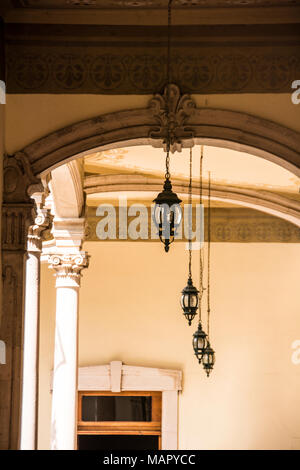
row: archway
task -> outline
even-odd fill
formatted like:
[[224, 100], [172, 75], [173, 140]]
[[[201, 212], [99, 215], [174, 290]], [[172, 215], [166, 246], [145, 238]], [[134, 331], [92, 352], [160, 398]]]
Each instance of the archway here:
[[[12, 410], [11, 417], [7, 416], [7, 422], [3, 424], [10, 430], [12, 447], [17, 447], [20, 395], [22, 327], [23, 321], [24, 269], [27, 240], [28, 226], [33, 227], [32, 212], [33, 203], [30, 199], [30, 195], [41, 194], [44, 190], [43, 181], [51, 170], [70, 161], [101, 149], [143, 144], [162, 148], [166, 130], [165, 108], [166, 104], [165, 95], [156, 95], [145, 108], [106, 114], [61, 129], [27, 146], [19, 152], [5, 160], [4, 174], [5, 180], [3, 214], [3, 246], [3, 268], [6, 293], [3, 305], [5, 331], [8, 348], [8, 368], [15, 362], [17, 370], [12, 375], [12, 368], [7, 375], [5, 382], [7, 401]], [[271, 161], [300, 176], [300, 134], [269, 121], [246, 114], [218, 109], [198, 108], [188, 95], [181, 96], [178, 88], [172, 84], [171, 107], [175, 124], [173, 131], [173, 151], [199, 143], [241, 150]], [[37, 204], [42, 205], [42, 200], [35, 198]], [[16, 339], [11, 334], [18, 331]], [[267, 202], [260, 201], [262, 206]], [[292, 213], [288, 207], [287, 212]]]
[[[273, 122], [243, 113], [218, 109], [198, 108], [189, 95], [181, 95], [179, 88], [175, 85], [170, 85], [170, 108], [174, 123], [173, 134], [173, 151], [199, 143], [230, 148], [246, 152], [266, 159], [278, 164], [296, 174], [300, 176], [300, 134]], [[75, 158], [103, 149], [142, 144], [161, 147], [166, 134], [166, 92], [162, 95], [156, 95], [151, 99], [147, 108], [136, 109], [100, 115], [95, 117], [61, 129], [25, 147], [18, 155], [23, 158], [35, 177], [46, 173], [52, 169]]]

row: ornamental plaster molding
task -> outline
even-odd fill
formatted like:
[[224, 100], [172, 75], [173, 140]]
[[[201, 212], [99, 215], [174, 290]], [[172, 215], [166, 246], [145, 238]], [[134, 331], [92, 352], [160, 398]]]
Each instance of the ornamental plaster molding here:
[[48, 259], [49, 267], [50, 268], [54, 269], [56, 278], [56, 287], [73, 287], [78, 288], [80, 287], [81, 273], [82, 269], [87, 268], [89, 264], [89, 256], [86, 252], [82, 251], [75, 254], [58, 254], [50, 255]]

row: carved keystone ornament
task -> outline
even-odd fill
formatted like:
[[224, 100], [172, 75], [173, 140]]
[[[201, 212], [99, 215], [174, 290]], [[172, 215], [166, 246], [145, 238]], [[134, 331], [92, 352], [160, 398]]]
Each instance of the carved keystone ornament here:
[[[196, 106], [195, 102], [191, 98], [188, 94], [181, 95], [179, 87], [174, 84], [170, 84], [165, 87], [163, 95], [159, 94], [155, 94], [151, 100], [149, 106], [155, 119], [157, 122], [157, 127], [154, 127], [150, 132], [149, 137], [153, 139], [157, 140], [157, 146], [154, 142], [153, 146], [161, 147], [161, 140], [166, 151], [166, 147], [168, 132], [168, 125], [169, 123], [170, 149], [172, 153], [182, 150], [182, 140], [185, 140], [185, 147], [190, 147], [194, 145], [193, 138], [193, 129], [187, 125], [188, 119], [194, 114]], [[168, 117], [168, 107], [169, 109], [169, 120]]]

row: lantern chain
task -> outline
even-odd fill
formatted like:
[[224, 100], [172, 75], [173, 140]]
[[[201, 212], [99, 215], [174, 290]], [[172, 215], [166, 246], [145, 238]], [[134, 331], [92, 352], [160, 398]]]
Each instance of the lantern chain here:
[[169, 148], [168, 148], [166, 156], [166, 169], [165, 178], [169, 180], [170, 178], [169, 165], [170, 161]]
[[170, 155], [169, 157], [171, 143], [170, 140], [170, 117], [169, 100], [170, 98], [169, 93], [169, 89], [171, 72], [171, 68], [170, 64], [171, 58], [170, 52], [171, 48], [171, 20], [172, 22], [171, 12], [172, 0], [169, 0], [168, 5], [168, 16], [167, 39], [167, 83], [166, 106], [167, 128], [167, 140], [166, 145], [167, 149], [166, 162], [166, 173], [165, 175], [166, 179], [170, 179], [169, 165]]
[[192, 147], [190, 148], [189, 169], [189, 278], [193, 277], [192, 276], [192, 212], [193, 214], [192, 207]]
[[168, 5], [168, 20], [167, 39], [167, 82], [168, 86], [170, 84], [171, 66], [171, 57], [170, 53], [171, 49], [171, 28], [172, 18], [171, 13], [172, 1], [174, 0], [169, 0]]
[[208, 339], [209, 341], [210, 327], [210, 310], [211, 312], [210, 305], [210, 252], [211, 246], [210, 248], [211, 242], [211, 174], [209, 171], [208, 192], [208, 240], [207, 263], [208, 267], [207, 278], [207, 331]]
[[[202, 316], [202, 299], [204, 291], [203, 281], [204, 259], [204, 248], [199, 247], [200, 265], [199, 287], [199, 296], [198, 294], [199, 300], [199, 324], [201, 324]], [[202, 210], [203, 196], [203, 145], [201, 145], [200, 164], [200, 210]], [[203, 225], [204, 221], [201, 217], [201, 225], [202, 223]], [[203, 219], [204, 217], [204, 211], [203, 213]]]

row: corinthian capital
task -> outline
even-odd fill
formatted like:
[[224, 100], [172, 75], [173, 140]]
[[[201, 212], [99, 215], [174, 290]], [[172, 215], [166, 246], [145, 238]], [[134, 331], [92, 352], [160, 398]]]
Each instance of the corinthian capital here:
[[49, 267], [55, 270], [56, 282], [56, 287], [80, 287], [81, 271], [84, 268], [88, 267], [89, 261], [89, 255], [83, 251], [76, 254], [58, 254], [50, 255], [48, 259]]
[[38, 208], [36, 216], [33, 225], [29, 226], [28, 233], [27, 248], [28, 252], [40, 252], [42, 249], [42, 236], [45, 231], [50, 227], [52, 219], [52, 215], [50, 213], [49, 209], [42, 209]]

